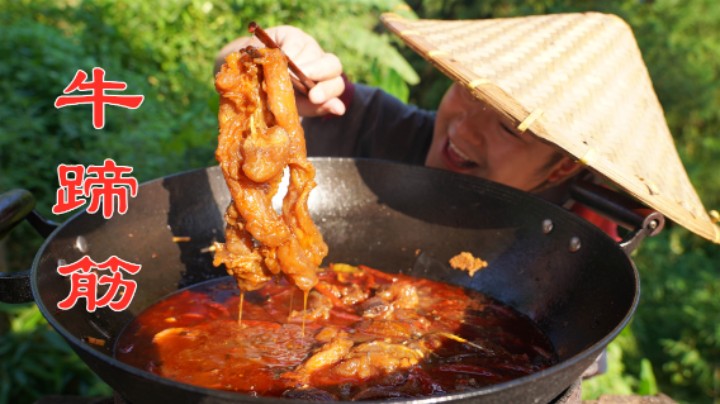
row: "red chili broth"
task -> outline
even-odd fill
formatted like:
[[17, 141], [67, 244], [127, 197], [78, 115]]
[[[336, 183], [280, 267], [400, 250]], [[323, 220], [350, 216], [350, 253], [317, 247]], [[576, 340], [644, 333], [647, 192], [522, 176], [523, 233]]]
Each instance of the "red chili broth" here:
[[[317, 289], [322, 289], [332, 303], [327, 319], [307, 320], [303, 331], [303, 293], [282, 281], [269, 283], [259, 291], [245, 293], [241, 327], [237, 322], [239, 293], [233, 279], [229, 277], [203, 283], [174, 294], [146, 309], [120, 334], [115, 351], [116, 357], [123, 362], [173, 380], [198, 386], [265, 396], [325, 400], [355, 400], [428, 396], [473, 389], [510, 380], [536, 372], [557, 363], [557, 356], [549, 340], [529, 318], [485, 295], [452, 285], [403, 275], [392, 275], [361, 266], [358, 274], [339, 273], [331, 270], [322, 271]], [[309, 372], [300, 382], [297, 376], [302, 364], [324, 344], [315, 339], [325, 328], [344, 331], [353, 342], [353, 349], [363, 343], [392, 343], [392, 347], [421, 346], [424, 355], [419, 363], [366, 377], [349, 377], [331, 365]], [[396, 309], [387, 320], [386, 307], [369, 305], [368, 300], [396, 282], [407, 282], [417, 292], [418, 304], [415, 309]], [[331, 290], [348, 290], [353, 283], [369, 297], [356, 304], [345, 304], [342, 299], [332, 295]], [[381, 319], [367, 319], [373, 310], [380, 312]], [[295, 313], [289, 317], [291, 306]]]

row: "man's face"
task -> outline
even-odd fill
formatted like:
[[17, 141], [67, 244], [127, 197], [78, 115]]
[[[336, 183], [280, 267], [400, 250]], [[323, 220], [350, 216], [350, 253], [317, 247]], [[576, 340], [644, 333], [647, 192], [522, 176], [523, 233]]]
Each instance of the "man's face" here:
[[527, 133], [521, 134], [495, 110], [474, 98], [467, 89], [454, 83], [442, 100], [437, 112], [433, 140], [425, 162], [426, 166], [472, 175], [508, 185], [526, 191], [532, 191], [543, 185], [562, 162], [558, 159], [557, 150]]

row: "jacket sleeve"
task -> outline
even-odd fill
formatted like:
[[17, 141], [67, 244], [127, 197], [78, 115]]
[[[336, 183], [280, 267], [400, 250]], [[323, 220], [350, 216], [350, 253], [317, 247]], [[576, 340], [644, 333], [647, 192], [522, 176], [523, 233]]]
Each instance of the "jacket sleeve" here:
[[308, 152], [309, 156], [359, 157], [383, 159], [422, 165], [431, 142], [435, 114], [404, 103], [379, 89], [359, 84], [354, 84], [352, 99], [344, 116], [331, 116], [304, 118], [302, 123], [304, 128]]

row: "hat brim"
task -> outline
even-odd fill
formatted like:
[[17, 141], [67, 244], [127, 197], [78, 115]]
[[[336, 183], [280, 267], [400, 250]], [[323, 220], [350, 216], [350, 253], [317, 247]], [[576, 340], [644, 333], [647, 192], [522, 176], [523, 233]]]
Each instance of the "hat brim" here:
[[715, 243], [720, 243], [720, 230], [707, 213], [682, 164], [631, 28], [617, 16], [598, 13], [577, 13], [480, 20], [409, 20], [391, 12], [381, 15], [382, 22], [411, 48], [453, 80], [469, 89], [475, 97], [493, 107], [524, 131], [558, 147], [644, 204], [691, 231]]

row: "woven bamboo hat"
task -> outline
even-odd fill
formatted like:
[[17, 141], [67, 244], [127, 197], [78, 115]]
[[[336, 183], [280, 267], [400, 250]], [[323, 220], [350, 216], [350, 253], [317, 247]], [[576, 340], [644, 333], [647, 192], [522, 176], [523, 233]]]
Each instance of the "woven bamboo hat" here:
[[693, 232], [716, 243], [720, 243], [720, 228], [713, 223], [691, 183], [680, 159], [631, 28], [617, 16], [598, 13], [559, 14], [499, 19], [450, 21], [407, 19], [393, 13], [386, 13], [381, 18], [385, 25], [408, 45], [456, 82], [469, 88], [475, 97], [494, 107], [517, 125], [521, 132], [528, 130], [534, 135], [554, 144], [643, 203]]

